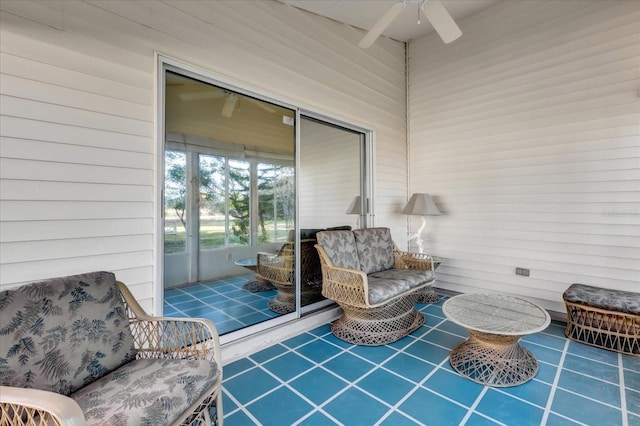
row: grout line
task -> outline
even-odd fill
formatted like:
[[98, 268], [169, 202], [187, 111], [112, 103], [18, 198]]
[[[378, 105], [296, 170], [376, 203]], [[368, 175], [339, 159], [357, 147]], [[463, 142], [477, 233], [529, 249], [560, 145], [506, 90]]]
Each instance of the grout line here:
[[618, 362], [619, 376], [620, 396], [620, 400], [622, 416], [622, 426], [629, 426], [628, 423], [629, 416], [628, 415], [626, 400], [625, 384], [624, 377], [624, 367], [622, 355], [621, 353], [618, 353]]
[[483, 388], [476, 399], [473, 403], [469, 408], [465, 416], [460, 422], [460, 426], [466, 425], [467, 422], [474, 413], [479, 416], [485, 418], [502, 426], [507, 426], [507, 425], [499, 421], [480, 412], [475, 411], [480, 402], [489, 390], [489, 386], [483, 386]]
[[544, 411], [543, 416], [541, 422], [542, 425], [546, 425], [549, 415], [551, 411], [551, 407], [553, 402], [563, 368], [564, 363], [568, 350], [569, 344], [569, 340], [567, 339], [564, 346], [560, 359], [558, 363], [557, 370], [554, 379]]

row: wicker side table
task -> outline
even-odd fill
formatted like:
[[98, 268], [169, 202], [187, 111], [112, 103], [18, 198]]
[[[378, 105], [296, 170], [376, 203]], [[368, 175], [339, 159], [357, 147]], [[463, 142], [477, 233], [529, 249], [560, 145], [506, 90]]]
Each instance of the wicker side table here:
[[460, 374], [475, 382], [490, 386], [501, 387], [513, 386], [524, 383], [534, 377], [538, 370], [537, 360], [529, 350], [519, 345], [519, 341], [522, 336], [535, 333], [543, 330], [550, 324], [550, 316], [544, 309], [532, 303], [515, 297], [498, 294], [461, 294], [446, 300], [442, 308], [443, 312], [449, 320], [468, 329], [471, 336], [451, 352], [450, 359], [451, 366]]

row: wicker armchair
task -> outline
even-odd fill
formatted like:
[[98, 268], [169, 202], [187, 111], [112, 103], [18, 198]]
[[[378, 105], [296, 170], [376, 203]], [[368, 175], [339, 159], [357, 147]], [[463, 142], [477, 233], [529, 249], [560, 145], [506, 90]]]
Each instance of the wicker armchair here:
[[396, 341], [417, 329], [424, 323], [424, 316], [414, 308], [414, 304], [421, 293], [427, 290], [435, 280], [433, 259], [426, 255], [399, 251], [391, 239], [389, 228], [370, 228], [351, 231], [333, 231], [319, 232], [317, 248], [320, 256], [323, 279], [322, 294], [327, 298], [336, 301], [344, 311], [342, 317], [332, 324], [332, 332], [341, 339], [351, 343], [363, 345], [382, 345]]
[[[0, 316], [3, 329], [0, 340], [0, 425], [42, 425], [133, 424], [210, 425], [213, 421], [220, 426], [223, 421], [221, 385], [222, 379], [220, 345], [217, 331], [212, 321], [201, 319], [165, 318], [148, 316], [123, 283], [116, 281], [112, 273], [96, 272], [87, 274], [52, 279], [0, 293]], [[17, 357], [16, 352], [24, 339], [29, 339], [31, 352]], [[36, 320], [42, 325], [36, 331], [30, 320]], [[26, 312], [30, 319], [22, 321]], [[82, 325], [86, 320], [91, 326]], [[100, 335], [98, 340], [91, 333]]]
[[[281, 248], [277, 254], [267, 253], [258, 253], [257, 261], [256, 276], [272, 283], [278, 291], [277, 295], [269, 301], [269, 308], [275, 312], [283, 314], [295, 311], [295, 243], [290, 241], [283, 244]], [[316, 239], [305, 239], [300, 241], [301, 276], [302, 286], [301, 302], [303, 306], [312, 303], [321, 299], [322, 276], [318, 254], [314, 247]]]

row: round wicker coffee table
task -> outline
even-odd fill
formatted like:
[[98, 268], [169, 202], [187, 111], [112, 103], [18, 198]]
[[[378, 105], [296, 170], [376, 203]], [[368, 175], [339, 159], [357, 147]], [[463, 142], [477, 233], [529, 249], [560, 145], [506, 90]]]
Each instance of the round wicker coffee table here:
[[544, 309], [528, 301], [511, 296], [499, 294], [461, 294], [446, 300], [441, 308], [449, 320], [468, 329], [471, 336], [454, 349], [450, 356], [450, 364], [457, 372], [475, 382], [491, 386], [500, 387], [514, 386], [525, 382], [534, 377], [538, 370], [538, 364], [533, 354], [518, 343], [522, 336], [535, 333], [543, 330], [550, 324], [550, 316]]

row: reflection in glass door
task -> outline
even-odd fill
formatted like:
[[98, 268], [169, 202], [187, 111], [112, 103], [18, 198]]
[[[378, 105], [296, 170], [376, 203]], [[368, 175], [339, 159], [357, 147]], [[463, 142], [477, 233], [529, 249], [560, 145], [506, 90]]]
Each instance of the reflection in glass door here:
[[[230, 89], [218, 86], [173, 69], [165, 71], [164, 188], [164, 315], [203, 317], [213, 320], [222, 335], [241, 331], [296, 311], [294, 299], [287, 310], [272, 309], [280, 293], [277, 283], [260, 276], [259, 253], [269, 253], [276, 259], [295, 228], [295, 110], [266, 102]], [[271, 258], [265, 258], [262, 266], [271, 267]]]
[[366, 202], [366, 171], [364, 159], [367, 148], [365, 134], [359, 131], [307, 116], [302, 116], [300, 124], [299, 200], [300, 204], [299, 227], [301, 250], [301, 307], [309, 306], [305, 311], [321, 306], [315, 303], [323, 299], [321, 295], [322, 279], [319, 257], [315, 248], [315, 233], [319, 230], [336, 228], [347, 229], [366, 225], [366, 209], [362, 207]]

